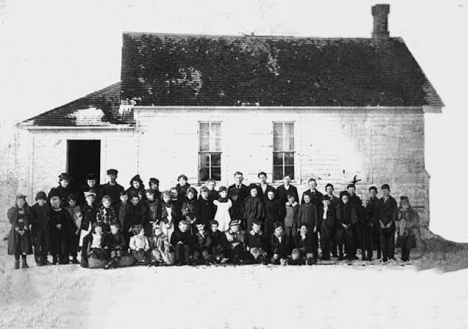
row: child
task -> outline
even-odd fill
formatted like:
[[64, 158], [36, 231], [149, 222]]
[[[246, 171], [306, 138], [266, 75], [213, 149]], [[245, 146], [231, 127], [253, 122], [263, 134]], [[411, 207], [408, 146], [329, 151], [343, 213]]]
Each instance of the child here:
[[130, 239], [129, 246], [130, 251], [137, 261], [137, 265], [147, 265], [149, 261], [149, 257], [148, 252], [150, 248], [149, 242], [145, 235], [145, 231], [142, 225], [138, 225], [133, 227], [132, 231], [133, 235]]
[[158, 179], [156, 178], [150, 178], [149, 183], [150, 189], [153, 190], [154, 197], [156, 200], [160, 200], [161, 198], [161, 193], [159, 190], [159, 185], [160, 183]]
[[7, 215], [11, 225], [12, 226], [8, 236], [8, 255], [14, 255], [15, 259], [15, 269], [19, 269], [19, 260], [21, 255], [22, 261], [22, 268], [29, 268], [27, 261], [27, 255], [32, 253], [32, 240], [29, 228], [29, 225], [32, 218], [26, 203], [26, 196], [22, 194], [17, 194], [15, 205], [8, 210]]
[[162, 194], [162, 202], [161, 219], [159, 223], [162, 231], [168, 238], [170, 240], [174, 230], [175, 223], [178, 223], [178, 219], [175, 207], [171, 200], [171, 195], [169, 191], [164, 191]]
[[296, 249], [296, 254], [298, 251], [303, 262], [309, 265], [315, 264], [317, 260], [315, 248], [315, 242], [313, 237], [307, 224], [302, 223], [299, 230], [294, 238], [294, 247], [293, 254], [290, 256], [293, 258]]
[[258, 196], [258, 189], [254, 186], [250, 186], [250, 191], [249, 189], [250, 196], [245, 199], [244, 204], [244, 215], [243, 217], [246, 221], [246, 227], [251, 228], [254, 221], [261, 221], [264, 216], [264, 207], [262, 202]]
[[356, 255], [357, 243], [358, 225], [359, 223], [357, 215], [356, 210], [353, 206], [349, 201], [349, 192], [343, 191], [340, 195], [341, 203], [338, 207], [336, 211], [337, 230], [339, 255], [339, 260], [342, 260], [344, 258], [343, 253], [343, 246], [345, 246], [346, 252], [346, 258], [349, 260], [353, 260], [357, 259]]
[[287, 235], [284, 230], [281, 222], [274, 222], [274, 232], [271, 237], [271, 242], [272, 254], [271, 263], [277, 265], [286, 265], [290, 247], [290, 243]]
[[290, 243], [292, 243], [294, 235], [298, 228], [298, 221], [297, 223], [300, 205], [296, 202], [294, 193], [287, 196], [288, 201], [285, 205], [285, 209], [282, 213], [285, 215], [284, 220], [285, 232], [287, 236]]
[[[319, 224], [320, 220], [319, 219], [318, 214], [320, 210], [312, 203], [312, 199], [311, 194], [305, 193], [303, 196], [304, 203], [300, 206], [298, 214], [298, 224], [300, 225], [305, 224], [312, 229], [310, 233], [315, 244], [313, 253], [316, 261], [318, 256], [317, 249], [318, 251], [318, 238]], [[322, 200], [323, 196], [320, 196], [320, 200]]]
[[154, 192], [155, 191], [151, 189], [146, 189], [146, 207], [147, 211], [148, 223], [144, 226], [145, 236], [151, 236], [154, 225], [159, 222], [161, 214], [161, 203], [160, 199], [156, 199]]
[[58, 176], [59, 180], [59, 184], [58, 186], [51, 189], [48, 196], [49, 201], [54, 195], [59, 197], [61, 204], [62, 207], [66, 207], [68, 204], [67, 199], [69, 194], [73, 192], [70, 186], [70, 182], [71, 178], [68, 174], [69, 173], [63, 173]]
[[275, 191], [270, 189], [267, 193], [267, 197], [265, 203], [265, 217], [263, 225], [263, 231], [265, 235], [265, 243], [264, 247], [266, 252], [270, 255], [271, 249], [271, 241], [270, 237], [272, 236], [274, 229], [273, 227], [274, 223], [278, 222], [284, 217], [283, 213], [284, 207], [281, 206], [278, 200], [275, 199]]
[[31, 217], [32, 221], [31, 230], [33, 241], [34, 247], [34, 251], [35, 259], [37, 266], [42, 266], [47, 265], [47, 257], [49, 246], [49, 229], [48, 225], [49, 219], [49, 208], [47, 204], [47, 197], [45, 192], [41, 191], [36, 194], [36, 202], [31, 208]]
[[416, 248], [416, 237], [418, 232], [419, 226], [420, 218], [418, 214], [411, 206], [409, 202], [409, 198], [406, 196], [400, 196], [400, 207], [397, 212], [396, 221], [397, 245], [401, 247], [401, 260], [405, 262], [409, 261], [410, 252], [411, 248]]
[[301, 256], [299, 249], [293, 249], [291, 255], [288, 259], [288, 260], [287, 264], [290, 265], [296, 266], [305, 265], [305, 260]]
[[110, 224], [110, 233], [105, 234], [104, 244], [104, 248], [106, 251], [108, 263], [105, 265], [104, 269], [117, 268], [120, 262], [122, 255], [123, 250], [125, 249], [126, 245], [124, 237], [120, 231], [120, 225], [117, 221]]
[[188, 222], [190, 231], [194, 235], [197, 231], [196, 226], [197, 218], [196, 216], [199, 211], [198, 208], [198, 203], [196, 199], [197, 193], [193, 187], [189, 187], [184, 195], [186, 196], [184, 203], [183, 201], [181, 212], [183, 220], [184, 218]]
[[322, 223], [320, 233], [321, 244], [322, 254], [322, 260], [330, 260], [330, 254], [332, 246], [332, 239], [335, 233], [335, 209], [331, 205], [331, 201], [328, 195], [323, 196], [323, 208]]
[[362, 204], [362, 213], [360, 219], [360, 242], [362, 253], [362, 261], [371, 261], [373, 254], [373, 222], [370, 215], [371, 209], [369, 206], [369, 199], [363, 199]]
[[234, 218], [239, 219], [243, 222], [244, 211], [243, 206], [243, 201], [241, 201], [239, 193], [240, 189], [232, 189], [229, 193], [229, 188], [228, 191], [228, 195], [231, 201], [232, 205], [230, 209], [229, 208], [230, 219]]
[[380, 215], [380, 200], [377, 195], [378, 195], [378, 189], [374, 186], [369, 187], [369, 199], [366, 207], [365, 208], [366, 215], [368, 216], [370, 223], [372, 227], [372, 235], [373, 245], [375, 245], [377, 250], [377, 259], [381, 259], [381, 254], [380, 231], [380, 221], [379, 223]]
[[233, 265], [238, 265], [243, 263], [244, 259], [248, 258], [249, 254], [245, 249], [245, 234], [240, 228], [240, 220], [232, 220], [230, 224], [230, 229], [224, 234], [226, 235], [227, 247], [229, 258]]
[[[100, 195], [109, 195], [112, 201], [112, 208], [116, 208], [118, 204], [121, 190], [122, 191], [124, 191], [124, 189], [121, 185], [117, 183], [118, 171], [119, 170], [113, 169], [109, 169], [108, 171], [107, 169], [108, 182], [105, 184], [100, 186]], [[98, 203], [102, 200], [98, 199], [97, 198], [96, 203]]]
[[99, 209], [96, 215], [96, 221], [101, 224], [102, 224], [104, 232], [107, 233], [110, 229], [110, 225], [117, 222], [117, 216], [115, 212], [114, 208], [111, 207], [112, 203], [111, 197], [107, 195], [102, 198], [102, 205]]
[[85, 236], [89, 234], [91, 230], [93, 225], [96, 221], [97, 215], [99, 208], [95, 203], [96, 197], [96, 192], [92, 191], [87, 191], [89, 192], [84, 192], [85, 199], [85, 203], [82, 210], [82, 220], [80, 236], [79, 247], [83, 247], [83, 240]]
[[127, 208], [126, 213], [125, 221], [124, 232], [125, 241], [128, 242], [134, 227], [140, 225], [144, 226], [147, 221], [145, 218], [147, 217], [146, 207], [143, 205], [144, 201], [141, 201], [137, 193], [133, 192], [130, 196], [130, 202]]
[[180, 174], [177, 179], [178, 183], [175, 188], [177, 189], [178, 195], [182, 200], [185, 199], [186, 194], [189, 188], [190, 188], [190, 184], [188, 183], [188, 179], [186, 175], [184, 174]]
[[168, 237], [164, 234], [159, 225], [155, 225], [152, 236], [150, 242], [152, 260], [152, 264], [156, 266], [161, 265], [173, 265], [174, 261], [174, 255], [173, 248], [169, 242]]
[[188, 228], [188, 224], [185, 220], [181, 220], [178, 226], [179, 230], [175, 230], [172, 235], [170, 240], [175, 250], [175, 265], [179, 266], [184, 265], [193, 265], [193, 238]]
[[127, 226], [126, 221], [127, 213], [129, 206], [128, 200], [128, 196], [127, 192], [123, 190], [123, 191], [120, 192], [120, 201], [116, 208], [117, 209], [117, 213], [118, 221], [120, 224], [122, 228], [124, 228], [122, 233], [123, 233], [125, 237], [125, 229]]
[[247, 251], [252, 255], [256, 263], [262, 263], [266, 265], [268, 264], [267, 253], [263, 250], [265, 250], [264, 234], [261, 230], [261, 223], [254, 221], [252, 225], [251, 231], [246, 235], [245, 243]]
[[219, 223], [219, 231], [226, 232], [229, 228], [229, 224], [231, 220], [229, 209], [231, 208], [232, 204], [231, 200], [227, 198], [227, 188], [223, 186], [219, 190], [219, 199], [213, 202], [216, 208], [215, 220]]
[[212, 240], [211, 233], [205, 229], [205, 224], [201, 223], [196, 224], [197, 232], [195, 238], [195, 247], [194, 258], [197, 264], [203, 264], [210, 265], [212, 261], [211, 248], [212, 250]]
[[[172, 205], [173, 204], [177, 219], [181, 219], [182, 217], [182, 206], [185, 199], [185, 196], [180, 196], [178, 190], [174, 187], [170, 189], [171, 201]], [[175, 223], [176, 225], [179, 223]]]
[[69, 242], [70, 243], [69, 248], [70, 254], [72, 257], [72, 264], [79, 264], [79, 261], [77, 259], [77, 254], [79, 246], [83, 215], [80, 207], [77, 203], [77, 196], [71, 193], [68, 197], [68, 205], [65, 209], [69, 212], [72, 222], [71, 232]]
[[106, 255], [103, 248], [105, 234], [104, 236], [102, 224], [96, 223], [95, 222], [92, 229], [90, 235], [89, 233], [88, 250], [87, 255], [92, 258], [96, 258], [100, 260], [104, 260], [106, 259]]
[[208, 199], [213, 202], [214, 200], [218, 200], [219, 198], [219, 192], [215, 190], [216, 182], [214, 179], [210, 179], [206, 181], [206, 186], [208, 190], [209, 196], [208, 194]]
[[53, 258], [53, 264], [68, 264], [69, 245], [70, 231], [73, 230], [74, 223], [73, 225], [69, 212], [64, 209], [61, 202], [60, 195], [56, 194], [51, 195], [50, 203], [51, 207], [49, 215], [49, 222], [50, 244], [49, 248]]
[[398, 210], [396, 201], [390, 194], [390, 188], [388, 184], [384, 184], [381, 188], [382, 194], [383, 196], [380, 200], [380, 207], [381, 213], [380, 220], [382, 257], [383, 255], [382, 261], [386, 262], [390, 259], [395, 260], [394, 256], [395, 248], [394, 242], [395, 226], [394, 221], [396, 214]]
[[207, 225], [214, 219], [216, 211], [215, 207], [213, 203], [209, 198], [209, 192], [206, 186], [202, 187], [201, 186], [200, 193], [198, 209], [198, 212], [196, 216], [197, 220], [197, 223], [203, 223]]
[[226, 249], [227, 245], [226, 234], [218, 230], [219, 224], [216, 220], [212, 220], [211, 222], [212, 254], [214, 262], [225, 264], [229, 259], [225, 257], [226, 255]]
[[79, 197], [78, 200], [78, 204], [80, 205], [84, 205], [86, 201], [86, 196], [84, 195], [88, 192], [93, 192], [96, 194], [96, 198], [100, 201], [101, 197], [100, 189], [97, 185], [97, 178], [95, 174], [93, 173], [88, 173], [85, 180], [85, 185], [82, 189], [83, 194], [82, 192]]

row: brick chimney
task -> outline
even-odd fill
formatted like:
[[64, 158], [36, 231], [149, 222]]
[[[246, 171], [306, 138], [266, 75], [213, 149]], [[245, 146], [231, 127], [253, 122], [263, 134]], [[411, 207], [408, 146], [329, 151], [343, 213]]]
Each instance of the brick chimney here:
[[373, 38], [379, 40], [385, 40], [389, 38], [388, 23], [388, 15], [390, 11], [390, 6], [387, 4], [378, 4], [372, 7], [372, 14], [374, 18], [373, 30], [372, 35]]

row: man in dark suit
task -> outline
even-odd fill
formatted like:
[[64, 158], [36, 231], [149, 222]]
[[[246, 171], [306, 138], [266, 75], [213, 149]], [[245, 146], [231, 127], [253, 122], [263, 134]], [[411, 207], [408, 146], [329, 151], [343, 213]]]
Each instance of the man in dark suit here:
[[108, 182], [100, 187], [100, 190], [103, 196], [107, 195], [111, 197], [112, 203], [113, 208], [116, 209], [120, 201], [120, 192], [125, 190], [124, 189], [121, 185], [119, 185], [116, 180], [118, 174], [118, 170], [114, 169], [108, 169], [107, 172], [108, 178]]
[[296, 203], [298, 200], [299, 202], [298, 192], [296, 187], [290, 184], [291, 180], [290, 176], [286, 175], [283, 179], [283, 185], [279, 186], [277, 189], [277, 196], [280, 201], [281, 205], [283, 205], [288, 202], [288, 194], [294, 195]]
[[265, 203], [267, 199], [267, 196], [269, 191], [273, 191], [275, 195], [274, 199], [278, 198], [276, 189], [272, 186], [267, 183], [267, 174], [264, 172], [260, 172], [258, 175], [259, 180], [260, 178], [260, 182], [257, 186], [258, 194], [258, 196], [263, 203]]
[[236, 183], [228, 187], [228, 196], [231, 197], [233, 192], [237, 190], [238, 198], [239, 202], [242, 204], [245, 199], [249, 196], [249, 192], [248, 187], [244, 184], [242, 183], [244, 178], [243, 177], [243, 173], [236, 171], [234, 175], [235, 182]]

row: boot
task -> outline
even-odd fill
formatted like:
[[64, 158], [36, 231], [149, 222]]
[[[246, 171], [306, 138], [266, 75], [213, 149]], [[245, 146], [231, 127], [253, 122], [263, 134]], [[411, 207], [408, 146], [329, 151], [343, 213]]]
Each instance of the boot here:
[[58, 262], [58, 258], [55, 254], [53, 257], [52, 265], [56, 265]]
[[77, 260], [77, 256], [73, 256], [72, 260], [72, 264], [78, 264], [81, 263]]
[[29, 268], [29, 267], [26, 260], [26, 255], [22, 255], [22, 268], [25, 269]]
[[15, 269], [19, 269], [19, 260], [15, 260], [15, 264], [14, 267]]

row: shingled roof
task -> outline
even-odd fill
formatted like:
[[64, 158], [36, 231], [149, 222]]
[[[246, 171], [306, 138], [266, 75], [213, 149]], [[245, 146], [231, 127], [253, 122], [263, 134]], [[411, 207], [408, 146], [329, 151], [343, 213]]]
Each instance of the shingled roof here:
[[401, 38], [390, 38], [386, 40], [376, 40], [372, 38], [325, 39], [315, 38], [242, 36], [174, 35], [143, 33], [124, 33], [123, 40], [121, 80], [122, 84], [122, 100], [132, 100], [142, 106], [356, 106], [443, 106], [442, 101]]
[[122, 111], [120, 108], [121, 103], [120, 101], [121, 83], [119, 82], [97, 91], [59, 107], [24, 121], [20, 125], [25, 127], [32, 126], [69, 127], [80, 126], [95, 127], [130, 126], [134, 126], [133, 110]]

